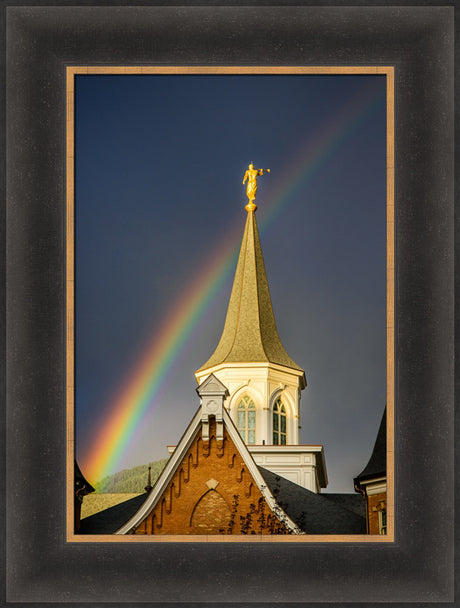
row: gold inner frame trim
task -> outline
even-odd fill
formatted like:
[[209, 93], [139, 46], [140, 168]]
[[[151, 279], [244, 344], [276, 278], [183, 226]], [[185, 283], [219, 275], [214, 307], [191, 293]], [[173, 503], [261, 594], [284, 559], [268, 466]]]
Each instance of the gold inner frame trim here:
[[[66, 414], [66, 496], [67, 500], [66, 517], [66, 542], [157, 542], [220, 542], [306, 543], [319, 542], [386, 543], [395, 541], [394, 494], [394, 440], [395, 362], [394, 345], [395, 307], [394, 300], [395, 290], [394, 179], [394, 66], [165, 66], [67, 66], [66, 71]], [[128, 75], [193, 74], [300, 74], [309, 75], [322, 74], [339, 75], [350, 74], [385, 75], [387, 87], [386, 95], [387, 111], [386, 165], [387, 169], [387, 215], [386, 219], [387, 241], [386, 253], [387, 267], [386, 290], [387, 296], [386, 317], [387, 348], [387, 535], [335, 535], [269, 536], [259, 537], [255, 535], [208, 536], [174, 535], [161, 537], [136, 535], [78, 535], [74, 533], [74, 460], [75, 456], [74, 393], [75, 388], [74, 359], [74, 299], [75, 293], [74, 270], [75, 265], [74, 220], [74, 196], [75, 188], [74, 171], [75, 145], [74, 76], [86, 74], [124, 74]]]

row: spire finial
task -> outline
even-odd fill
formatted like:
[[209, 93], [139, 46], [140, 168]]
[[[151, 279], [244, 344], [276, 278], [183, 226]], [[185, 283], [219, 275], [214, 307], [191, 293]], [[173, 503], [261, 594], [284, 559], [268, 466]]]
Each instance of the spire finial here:
[[145, 491], [149, 493], [152, 489], [151, 482], [151, 465], [149, 465], [148, 468], [148, 480], [146, 488], [145, 486]]
[[257, 205], [253, 202], [256, 198], [257, 186], [257, 177], [263, 175], [264, 171], [270, 173], [270, 169], [254, 169], [254, 164], [253, 166], [252, 160], [245, 173], [243, 180], [243, 186], [248, 179], [247, 189], [246, 191], [249, 202], [245, 207], [248, 212], [257, 210]]

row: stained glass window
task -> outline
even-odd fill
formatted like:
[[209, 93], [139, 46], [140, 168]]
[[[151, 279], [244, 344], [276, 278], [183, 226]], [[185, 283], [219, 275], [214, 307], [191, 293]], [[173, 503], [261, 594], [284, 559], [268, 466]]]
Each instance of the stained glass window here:
[[273, 409], [273, 445], [287, 445], [287, 433], [286, 414], [286, 410], [285, 406], [279, 397], [275, 402]]
[[244, 396], [241, 400], [238, 406], [237, 424], [240, 435], [246, 444], [255, 444], [256, 414], [254, 402], [248, 396]]

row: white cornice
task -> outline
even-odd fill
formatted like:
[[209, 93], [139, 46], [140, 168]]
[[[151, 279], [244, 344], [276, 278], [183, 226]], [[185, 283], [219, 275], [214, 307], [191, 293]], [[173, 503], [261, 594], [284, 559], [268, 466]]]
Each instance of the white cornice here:
[[386, 476], [378, 479], [373, 479], [369, 481], [362, 482], [360, 483], [361, 487], [364, 487], [366, 492], [368, 496], [384, 493], [387, 491]]
[[296, 453], [313, 452], [323, 454], [323, 445], [259, 445], [250, 445], [246, 446], [250, 453], [268, 452], [287, 453], [291, 452]]
[[[274, 445], [268, 444], [266, 445], [247, 445], [247, 448], [251, 454], [257, 455], [292, 454], [305, 454], [307, 453], [314, 454], [316, 459], [316, 468], [319, 479], [319, 487], [326, 488], [328, 484], [328, 480], [323, 445]], [[266, 468], [271, 469], [268, 465]]]
[[304, 372], [290, 367], [270, 362], [244, 362], [228, 362], [220, 363], [211, 367], [200, 369], [194, 373], [198, 383], [200, 382], [199, 378], [207, 377], [210, 375], [225, 369], [236, 369], [234, 370], [243, 369], [247, 370], [250, 369], [264, 369], [276, 371], [283, 374], [287, 374], [301, 380], [304, 378]]

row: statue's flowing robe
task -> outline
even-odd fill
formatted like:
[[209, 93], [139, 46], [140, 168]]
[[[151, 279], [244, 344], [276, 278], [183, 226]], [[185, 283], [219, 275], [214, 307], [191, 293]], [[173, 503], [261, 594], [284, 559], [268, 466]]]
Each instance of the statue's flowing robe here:
[[250, 200], [255, 199], [257, 190], [257, 181], [254, 179], [253, 181], [249, 180], [247, 187], [247, 196]]
[[251, 200], [255, 199], [257, 190], [257, 179], [258, 171], [256, 170], [251, 170], [253, 171], [248, 170], [247, 173], [248, 180], [247, 191], [247, 197]]

